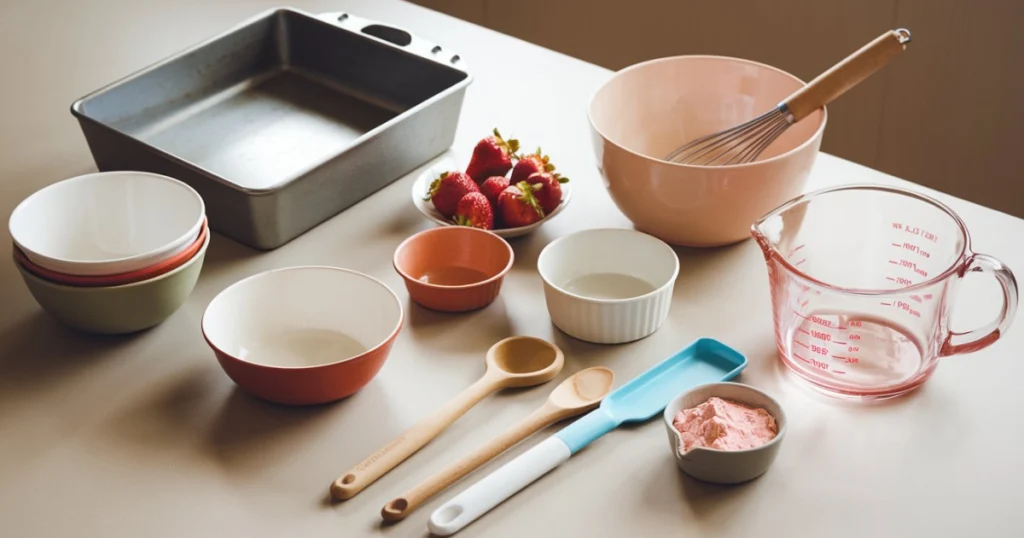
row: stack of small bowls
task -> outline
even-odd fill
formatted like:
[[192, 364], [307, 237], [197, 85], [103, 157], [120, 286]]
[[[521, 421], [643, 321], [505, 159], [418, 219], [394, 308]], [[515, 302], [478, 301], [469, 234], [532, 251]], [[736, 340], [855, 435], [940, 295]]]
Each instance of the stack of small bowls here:
[[195, 190], [179, 180], [150, 173], [125, 171], [87, 174], [55, 183], [32, 194], [16, 207], [9, 220], [14, 262], [32, 295], [45, 311], [67, 325], [89, 333], [102, 334], [122, 334], [135, 332], [158, 325], [180, 308], [190, 294], [198, 278], [210, 238], [203, 200]]

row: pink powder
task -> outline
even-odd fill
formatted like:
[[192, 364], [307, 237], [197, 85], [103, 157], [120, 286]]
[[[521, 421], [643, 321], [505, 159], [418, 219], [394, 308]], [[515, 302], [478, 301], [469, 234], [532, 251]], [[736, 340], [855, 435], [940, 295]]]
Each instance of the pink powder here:
[[682, 443], [681, 452], [685, 453], [695, 447], [701, 447], [722, 450], [740, 450], [758, 447], [770, 441], [776, 436], [778, 429], [774, 418], [764, 409], [750, 407], [716, 397], [712, 397], [694, 408], [679, 411], [674, 418], [673, 425], [681, 435]]

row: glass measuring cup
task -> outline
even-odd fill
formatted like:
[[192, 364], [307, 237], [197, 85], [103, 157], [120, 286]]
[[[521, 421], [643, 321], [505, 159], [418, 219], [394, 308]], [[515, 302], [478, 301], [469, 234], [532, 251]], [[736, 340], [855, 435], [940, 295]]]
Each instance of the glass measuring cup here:
[[[946, 206], [924, 195], [892, 187], [868, 185], [853, 185], [819, 190], [791, 200], [754, 223], [751, 232], [763, 250], [768, 268], [777, 344], [781, 360], [789, 369], [822, 391], [835, 395], [874, 399], [892, 397], [914, 389], [931, 377], [939, 357], [973, 352], [991, 345], [1007, 330], [1015, 314], [1018, 299], [1017, 284], [1011, 271], [995, 258], [970, 251], [970, 237], [961, 219]], [[950, 307], [959, 283], [968, 272], [992, 273], [1002, 287], [1003, 303], [998, 317], [988, 325], [962, 333], [949, 329]]]

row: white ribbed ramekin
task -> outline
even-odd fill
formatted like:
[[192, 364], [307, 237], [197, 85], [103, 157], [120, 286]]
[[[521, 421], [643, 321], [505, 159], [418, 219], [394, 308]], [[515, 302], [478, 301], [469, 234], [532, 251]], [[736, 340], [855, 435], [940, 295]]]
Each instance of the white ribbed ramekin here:
[[[562, 331], [575, 338], [593, 343], [612, 344], [634, 341], [650, 335], [659, 329], [667, 317], [670, 308], [674, 283], [679, 271], [679, 261], [673, 249], [659, 239], [644, 233], [626, 229], [590, 229], [559, 238], [547, 245], [541, 253], [537, 263], [540, 275], [543, 280], [547, 307], [553, 323]], [[628, 275], [643, 280], [655, 288], [652, 292], [634, 297], [619, 299], [608, 299], [584, 296], [567, 290], [565, 286], [579, 277], [601, 273], [610, 273]]]

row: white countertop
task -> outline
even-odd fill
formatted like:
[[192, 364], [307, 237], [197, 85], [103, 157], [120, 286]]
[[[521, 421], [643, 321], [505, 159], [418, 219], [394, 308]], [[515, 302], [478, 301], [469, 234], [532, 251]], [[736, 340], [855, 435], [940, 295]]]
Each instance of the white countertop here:
[[[298, 1], [291, 5], [313, 12], [341, 10], [405, 27], [462, 54], [473, 73], [454, 148], [462, 151], [495, 126], [531, 146], [542, 145], [573, 182], [573, 203], [558, 217], [515, 245], [516, 263], [497, 302], [480, 312], [445, 316], [407, 304], [408, 321], [381, 373], [365, 389], [343, 402], [312, 408], [288, 408], [264, 403], [241, 393], [218, 367], [198, 328], [205, 305], [228, 284], [262, 270], [292, 265], [331, 264], [362, 271], [384, 280], [407, 303], [407, 295], [390, 262], [394, 248], [408, 235], [431, 226], [408, 201], [414, 172], [276, 251], [259, 253], [214, 234], [198, 286], [182, 310], [153, 330], [129, 338], [89, 338], [72, 333], [43, 315], [10, 262], [0, 264], [0, 525], [4, 536], [168, 537], [173, 536], [424, 536], [431, 509], [555, 430], [537, 434], [393, 526], [379, 526], [382, 504], [530, 412], [556, 384], [489, 397], [417, 454], [349, 502], [330, 504], [327, 489], [333, 479], [481, 375], [485, 350], [502, 337], [518, 334], [548, 338], [566, 351], [566, 366], [558, 380], [592, 364], [612, 367], [619, 385], [701, 336], [715, 337], [746, 354], [751, 364], [738, 379], [775, 394], [787, 410], [791, 425], [778, 459], [768, 474], [746, 485], [718, 488], [683, 477], [674, 465], [660, 420], [613, 431], [469, 527], [459, 536], [720, 536], [724, 537], [1023, 536], [1024, 424], [1017, 410], [1024, 406], [1024, 323], [1020, 319], [997, 344], [973, 355], [943, 359], [931, 381], [909, 396], [874, 406], [836, 402], [810, 393], [784, 375], [776, 354], [766, 272], [761, 252], [751, 240], [717, 250], [678, 249], [681, 270], [669, 319], [656, 335], [625, 346], [595, 346], [571, 339], [551, 326], [534, 262], [543, 246], [558, 236], [589, 227], [630, 227], [604, 190], [590, 148], [584, 105], [609, 71], [409, 4], [367, 1]], [[276, 4], [267, 1], [140, 3], [126, 0], [66, 1], [0, 7], [0, 69], [6, 82], [0, 88], [0, 206], [4, 219], [21, 199], [48, 183], [95, 169], [69, 108], [74, 99]], [[975, 250], [995, 256], [1024, 275], [1024, 220], [923, 189], [960, 213], [973, 235]], [[966, 329], [996, 316], [996, 283], [980, 276], [964, 283], [953, 326]], [[807, 189], [848, 182], [908, 183], [822, 153]]]

